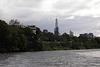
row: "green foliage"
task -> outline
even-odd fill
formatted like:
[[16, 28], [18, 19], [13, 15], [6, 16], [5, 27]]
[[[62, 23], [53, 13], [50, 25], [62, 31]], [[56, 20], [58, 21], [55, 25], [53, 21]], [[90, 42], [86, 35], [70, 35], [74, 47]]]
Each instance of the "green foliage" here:
[[23, 28], [20, 26], [12, 25], [8, 25], [5, 21], [1, 20], [0, 21], [0, 52], [6, 52], [21, 51], [31, 50], [35, 51], [42, 50], [42, 48], [40, 47], [42, 47], [41, 43], [36, 40], [38, 40], [41, 33], [39, 32], [41, 32], [39, 28], [37, 28], [37, 32], [36, 33], [38, 34], [34, 34], [31, 29], [27, 27]]
[[3, 52], [10, 51], [10, 48], [9, 45], [10, 47], [11, 35], [12, 37], [11, 33], [12, 33], [9, 27], [5, 22], [5, 21], [0, 20], [0, 52]]
[[65, 33], [61, 35], [54, 35], [54, 34], [50, 32], [46, 33], [41, 32], [41, 31], [37, 26], [36, 29], [36, 34], [31, 31], [33, 30], [28, 27], [23, 28], [20, 26], [12, 25], [8, 25], [5, 21], [1, 20], [0, 21], [0, 52], [7, 52], [22, 51], [38, 51], [47, 50], [45, 51], [54, 50], [62, 50], [77, 49], [89, 49], [100, 48], [100, 37], [93, 38], [83, 37], [85, 36], [81, 37], [77, 37], [70, 35], [69, 35], [66, 33]]
[[42, 37], [41, 35], [42, 39], [41, 40], [43, 41], [42, 46], [43, 44], [43, 48], [46, 48], [43, 50], [62, 50], [75, 49], [91, 49], [92, 47], [92, 49], [96, 48], [100, 48], [100, 44], [99, 46], [100, 42], [100, 38], [98, 37], [94, 38], [82, 37], [71, 36], [66, 33], [65, 33], [60, 36], [54, 35], [55, 34], [46, 33], [42, 33]]

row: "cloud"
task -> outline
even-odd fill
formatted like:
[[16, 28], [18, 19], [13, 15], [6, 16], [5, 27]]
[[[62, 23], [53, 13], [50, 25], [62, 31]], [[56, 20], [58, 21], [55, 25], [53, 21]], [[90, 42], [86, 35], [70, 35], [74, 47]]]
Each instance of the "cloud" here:
[[74, 15], [87, 16], [99, 16], [100, 18], [100, 12], [99, 14], [100, 8], [99, 9], [100, 4], [100, 1], [98, 0], [93, 0], [89, 1], [86, 1], [84, 5], [87, 7], [84, 9], [79, 10], [72, 14], [74, 14]]
[[[99, 35], [100, 32], [99, 31], [100, 28], [99, 25], [100, 20], [99, 17], [94, 18], [90, 16], [75, 16], [75, 18], [73, 19], [66, 19], [60, 22], [62, 22], [66, 22], [62, 24], [63, 23], [60, 23], [60, 28], [61, 26], [60, 30], [61, 28], [61, 32], [62, 30], [67, 32], [68, 34], [71, 29], [74, 33], [77, 33], [75, 35], [79, 36], [78, 35], [81, 33], [91, 33], [89, 32], [96, 34], [94, 35]], [[98, 34], [98, 32], [99, 32], [99, 33]]]
[[67, 19], [74, 19], [74, 16], [69, 16], [71, 17], [64, 18]]
[[55, 23], [54, 22], [55, 18], [58, 18], [59, 24], [60, 33], [62, 34], [62, 33], [66, 32], [68, 33], [71, 29], [74, 33], [75, 31], [77, 36], [78, 35], [81, 33], [92, 32], [98, 36], [100, 32], [99, 33], [100, 27], [99, 29], [100, 25], [99, 23], [100, 21], [100, 10], [99, 5], [100, 7], [100, 1], [98, 0], [87, 0], [89, 1], [85, 0], [61, 0], [63, 1], [59, 0], [8, 0], [10, 1], [6, 0], [0, 0], [0, 19], [2, 19], [8, 22], [12, 19], [17, 19], [23, 23], [23, 24], [27, 25], [32, 24], [37, 26], [41, 28], [41, 30], [46, 29], [47, 29], [51, 32], [55, 31], [54, 30]]

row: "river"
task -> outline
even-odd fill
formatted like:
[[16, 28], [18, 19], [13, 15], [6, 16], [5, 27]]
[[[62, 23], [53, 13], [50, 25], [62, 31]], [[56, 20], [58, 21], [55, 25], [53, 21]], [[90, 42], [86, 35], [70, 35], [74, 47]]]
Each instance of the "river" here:
[[100, 49], [92, 49], [88, 50], [68, 50], [52, 51], [48, 51], [32, 52], [27, 52], [11, 53], [6, 53], [0, 54], [0, 67], [100, 67]]

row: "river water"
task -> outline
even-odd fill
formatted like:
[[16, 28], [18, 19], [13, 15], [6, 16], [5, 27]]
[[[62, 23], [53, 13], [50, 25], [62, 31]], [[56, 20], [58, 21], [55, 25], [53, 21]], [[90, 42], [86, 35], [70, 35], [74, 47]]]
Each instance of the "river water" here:
[[94, 49], [90, 50], [66, 50], [62, 51], [64, 50], [60, 51], [48, 51], [32, 52], [28, 52], [12, 53], [8, 53], [0, 54], [0, 67], [100, 67], [100, 49]]

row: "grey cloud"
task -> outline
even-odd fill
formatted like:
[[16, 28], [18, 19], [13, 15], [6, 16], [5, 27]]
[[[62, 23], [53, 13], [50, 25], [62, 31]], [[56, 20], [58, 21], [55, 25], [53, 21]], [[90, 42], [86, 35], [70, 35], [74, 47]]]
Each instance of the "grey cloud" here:
[[19, 9], [19, 8], [22, 9], [20, 8], [24, 9], [23, 8], [28, 10], [29, 9], [39, 9], [41, 7], [41, 3], [45, 0], [5, 0], [1, 2], [0, 3], [1, 4], [0, 8], [3, 8], [5, 10], [6, 8], [6, 10]]
[[36, 17], [41, 18], [37, 16], [39, 16], [39, 14], [42, 14], [38, 11], [41, 7], [41, 3], [45, 0], [8, 0], [10, 1], [6, 0], [2, 0], [2, 2], [0, 2], [0, 6], [1, 4], [0, 9], [0, 14], [2, 15], [1, 19], [5, 19], [6, 20], [9, 22], [10, 19], [18, 19], [24, 21], [24, 20], [28, 21], [29, 20], [33, 20], [34, 17], [36, 20]]
[[[55, 0], [51, 2], [52, 4], [51, 3], [52, 10], [50, 11], [45, 11], [45, 7], [42, 10], [41, 7], [43, 6], [49, 6], [47, 5], [43, 5], [45, 4], [44, 2], [48, 0], [2, 0], [2, 3], [0, 0], [0, 19], [1, 19], [5, 20], [9, 22], [9, 20], [13, 19], [17, 19], [26, 25], [32, 24], [37, 26], [41, 28], [41, 30], [46, 29], [47, 29], [51, 32], [55, 31], [54, 30], [55, 23], [54, 22], [55, 18], [58, 18], [59, 27], [60, 31], [61, 34], [65, 32], [69, 33], [69, 30], [71, 30], [76, 33], [76, 35], [80, 34], [81, 33], [89, 32], [93, 32], [94, 34], [99, 35], [100, 26], [99, 21], [100, 23], [100, 19], [95, 17], [94, 19], [92, 16], [81, 16], [77, 14], [78, 15], [75, 15], [73, 14], [79, 11], [85, 9], [89, 9], [93, 7], [88, 7], [89, 1], [83, 0], [62, 0], [64, 1], [59, 0]], [[76, 17], [72, 19], [64, 19], [71, 16], [72, 16]], [[92, 1], [94, 0], [90, 0], [90, 4], [91, 2]], [[63, 16], [62, 14], [63, 12]]]
[[27, 8], [25, 7], [31, 8], [29, 7], [37, 8], [41, 6], [41, 2], [44, 0], [23, 0], [19, 1], [16, 5], [19, 7], [24, 7]]
[[[81, 33], [87, 33], [91, 32], [98, 35], [95, 31], [98, 29], [96, 28], [98, 23], [100, 22], [100, 19], [98, 18], [94, 18], [89, 16], [87, 17], [88, 16], [81, 17], [83, 16], [78, 16], [73, 19], [67, 20], [69, 19], [61, 21], [66, 23], [62, 23], [60, 24], [61, 26], [61, 32], [65, 31], [64, 30], [68, 33], [70, 29], [71, 30], [77, 33], [76, 35], [80, 34]], [[95, 29], [94, 30], [94, 28], [95, 28]], [[62, 30], [63, 30], [63, 31], [62, 31]]]
[[[99, 35], [98, 29], [99, 31], [100, 27], [99, 29], [98, 24], [100, 21], [100, 19], [98, 18], [94, 18], [90, 16], [86, 17], [88, 16], [81, 17], [83, 16], [77, 16], [73, 19], [69, 19], [71, 20], [66, 19], [68, 20], [63, 19], [64, 17], [63, 18], [61, 17], [58, 18], [58, 24], [59, 22], [58, 26], [59, 24], [59, 30], [62, 35], [64, 32], [70, 33], [69, 32], [71, 29], [75, 34], [76, 35], [78, 36], [79, 34], [84, 33], [91, 33], [91, 32], [95, 34], [95, 35]], [[54, 19], [56, 18], [49, 18], [53, 16], [48, 17], [50, 16], [44, 17], [46, 18], [39, 20], [41, 21], [29, 21], [29, 23], [27, 22], [25, 23], [29, 24], [30, 23], [36, 25], [42, 29], [40, 30], [47, 29], [51, 32], [54, 32], [54, 23], [55, 25]], [[50, 19], [47, 19], [48, 18]]]
[[70, 9], [71, 10], [76, 9], [74, 10], [78, 9], [82, 9], [87, 7], [84, 5], [85, 1], [85, 0], [82, 2], [81, 2], [78, 0], [66, 1], [68, 0], [64, 1], [60, 1], [60, 0], [58, 2], [54, 4], [54, 8], [56, 9], [63, 10], [69, 10]]

